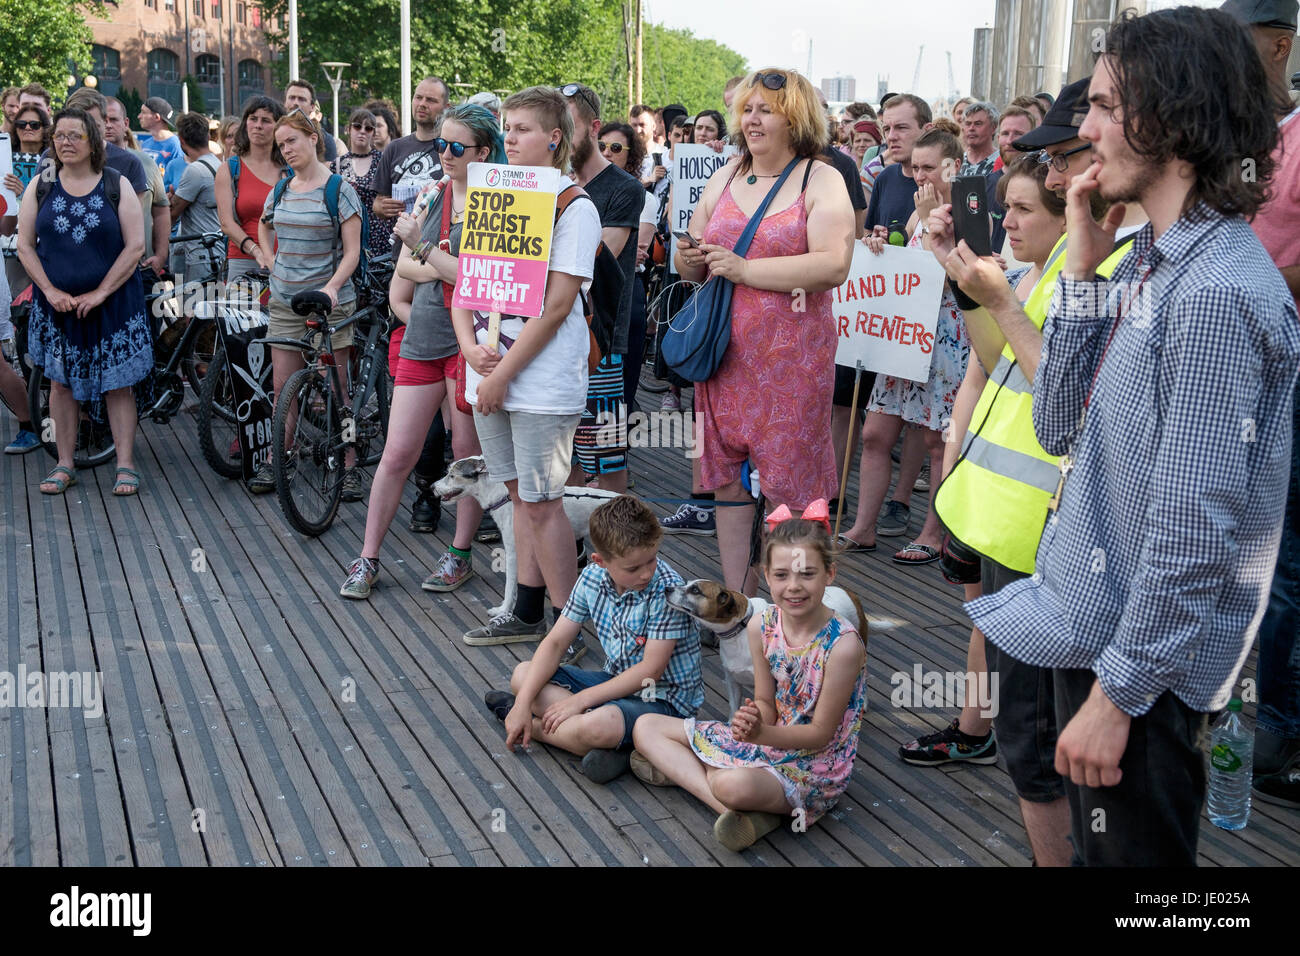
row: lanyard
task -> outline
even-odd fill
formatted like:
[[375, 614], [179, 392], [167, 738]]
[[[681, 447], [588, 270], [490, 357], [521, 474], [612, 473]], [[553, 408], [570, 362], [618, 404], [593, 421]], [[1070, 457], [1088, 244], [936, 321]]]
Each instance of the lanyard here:
[[[442, 190], [442, 210], [441, 225], [439, 237], [439, 247], [443, 249], [442, 243], [448, 240], [450, 231], [453, 200], [453, 190], [448, 183], [449, 188]], [[450, 309], [452, 304], [453, 292], [452, 284], [443, 281], [442, 288], [444, 308]]]

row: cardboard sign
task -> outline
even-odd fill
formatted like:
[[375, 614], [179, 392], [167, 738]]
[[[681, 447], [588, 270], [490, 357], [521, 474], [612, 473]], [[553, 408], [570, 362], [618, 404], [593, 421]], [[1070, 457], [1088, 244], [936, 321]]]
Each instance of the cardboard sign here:
[[[738, 152], [735, 146], [726, 146], [720, 154], [707, 146], [681, 143], [673, 147], [671, 163], [672, 184], [670, 192], [669, 233], [687, 231], [691, 218], [710, 177], [732, 157]], [[673, 258], [676, 248], [675, 236], [670, 242], [670, 253], [668, 257], [669, 270], [675, 273]]]
[[244, 481], [250, 482], [263, 461], [270, 460], [273, 434], [272, 425], [273, 406], [269, 397], [273, 383], [270, 351], [260, 340], [266, 336], [270, 312], [258, 306], [242, 302], [230, 301], [215, 304], [216, 324], [225, 352], [227, 372], [230, 376], [237, 420]]
[[19, 197], [3, 186], [4, 178], [14, 172], [12, 158], [11, 144], [9, 136], [4, 133], [0, 133], [0, 216], [12, 216], [17, 214], [19, 202]]
[[863, 244], [855, 241], [852, 263], [846, 282], [834, 290], [832, 308], [838, 333], [836, 363], [853, 369], [860, 360], [865, 369], [918, 382], [928, 380], [945, 272], [931, 253], [925, 250], [887, 245], [881, 255], [875, 255]]
[[524, 317], [537, 317], [543, 313], [556, 201], [560, 175], [554, 167], [515, 166], [475, 163], [468, 167], [468, 186], [453, 307], [487, 312], [501, 312]]

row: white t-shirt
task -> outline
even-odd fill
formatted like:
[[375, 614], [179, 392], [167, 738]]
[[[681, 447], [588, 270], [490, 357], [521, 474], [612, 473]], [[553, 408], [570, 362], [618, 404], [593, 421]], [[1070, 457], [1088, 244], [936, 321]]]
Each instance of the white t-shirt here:
[[[543, 414], [572, 415], [585, 412], [588, 381], [589, 334], [580, 295], [576, 297], [564, 323], [542, 350], [509, 384], [503, 406], [505, 410]], [[596, 252], [601, 239], [600, 219], [593, 203], [585, 200], [571, 202], [557, 223], [552, 237], [549, 270], [583, 278], [581, 288], [585, 293], [590, 288]], [[503, 316], [501, 326], [502, 341], [498, 348], [503, 356], [508, 350], [503, 339], [515, 341], [522, 332], [524, 320]], [[466, 401], [476, 405], [478, 384], [482, 377], [466, 365]], [[478, 328], [475, 341], [485, 345], [488, 331]], [[559, 187], [561, 191], [573, 183], [568, 177], [561, 177]]]

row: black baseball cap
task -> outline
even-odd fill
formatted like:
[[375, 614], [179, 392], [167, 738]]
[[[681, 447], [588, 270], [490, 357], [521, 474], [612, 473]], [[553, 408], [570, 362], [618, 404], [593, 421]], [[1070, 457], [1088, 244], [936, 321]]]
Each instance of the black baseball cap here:
[[1078, 138], [1080, 128], [1088, 110], [1087, 99], [1090, 78], [1083, 78], [1064, 87], [1047, 113], [1042, 124], [1012, 143], [1013, 148], [1023, 152], [1033, 152]]
[[661, 116], [665, 130], [671, 129], [672, 121], [674, 116], [688, 117], [689, 114], [685, 107], [677, 104], [664, 106], [661, 111]]
[[169, 127], [174, 129], [175, 127], [172, 117], [173, 111], [171, 105], [163, 98], [159, 96], [151, 96], [144, 101], [143, 105], [158, 115]]
[[1288, 29], [1294, 34], [1297, 29], [1298, 11], [1300, 7], [1298, 0], [1227, 0], [1219, 8], [1224, 12], [1228, 13], [1246, 25], [1273, 28]]

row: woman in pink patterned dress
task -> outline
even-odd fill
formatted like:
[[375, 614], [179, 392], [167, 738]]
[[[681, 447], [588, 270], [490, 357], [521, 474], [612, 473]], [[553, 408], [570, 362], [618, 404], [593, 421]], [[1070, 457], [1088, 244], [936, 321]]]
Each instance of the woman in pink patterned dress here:
[[[688, 232], [701, 240], [698, 249], [679, 239], [675, 265], [687, 280], [702, 281], [707, 274], [735, 281], [730, 344], [713, 379], [696, 385], [695, 404], [702, 447], [701, 472], [703, 490], [714, 490], [718, 502], [751, 500], [740, 479], [747, 459], [758, 469], [762, 489], [770, 505], [802, 509], [814, 498], [835, 496], [837, 485], [830, 427], [836, 341], [830, 290], [845, 281], [850, 266], [855, 225], [853, 211], [842, 176], [818, 158], [827, 143], [828, 127], [813, 86], [796, 72], [766, 69], [745, 77], [733, 101], [733, 126], [743, 133], [739, 157], [713, 174], [694, 212]], [[755, 594], [758, 580], [749, 567], [750, 508], [718, 507], [716, 528], [727, 587]], [[731, 252], [752, 215], [787, 165], [799, 161], [769, 206], [745, 258]]]

